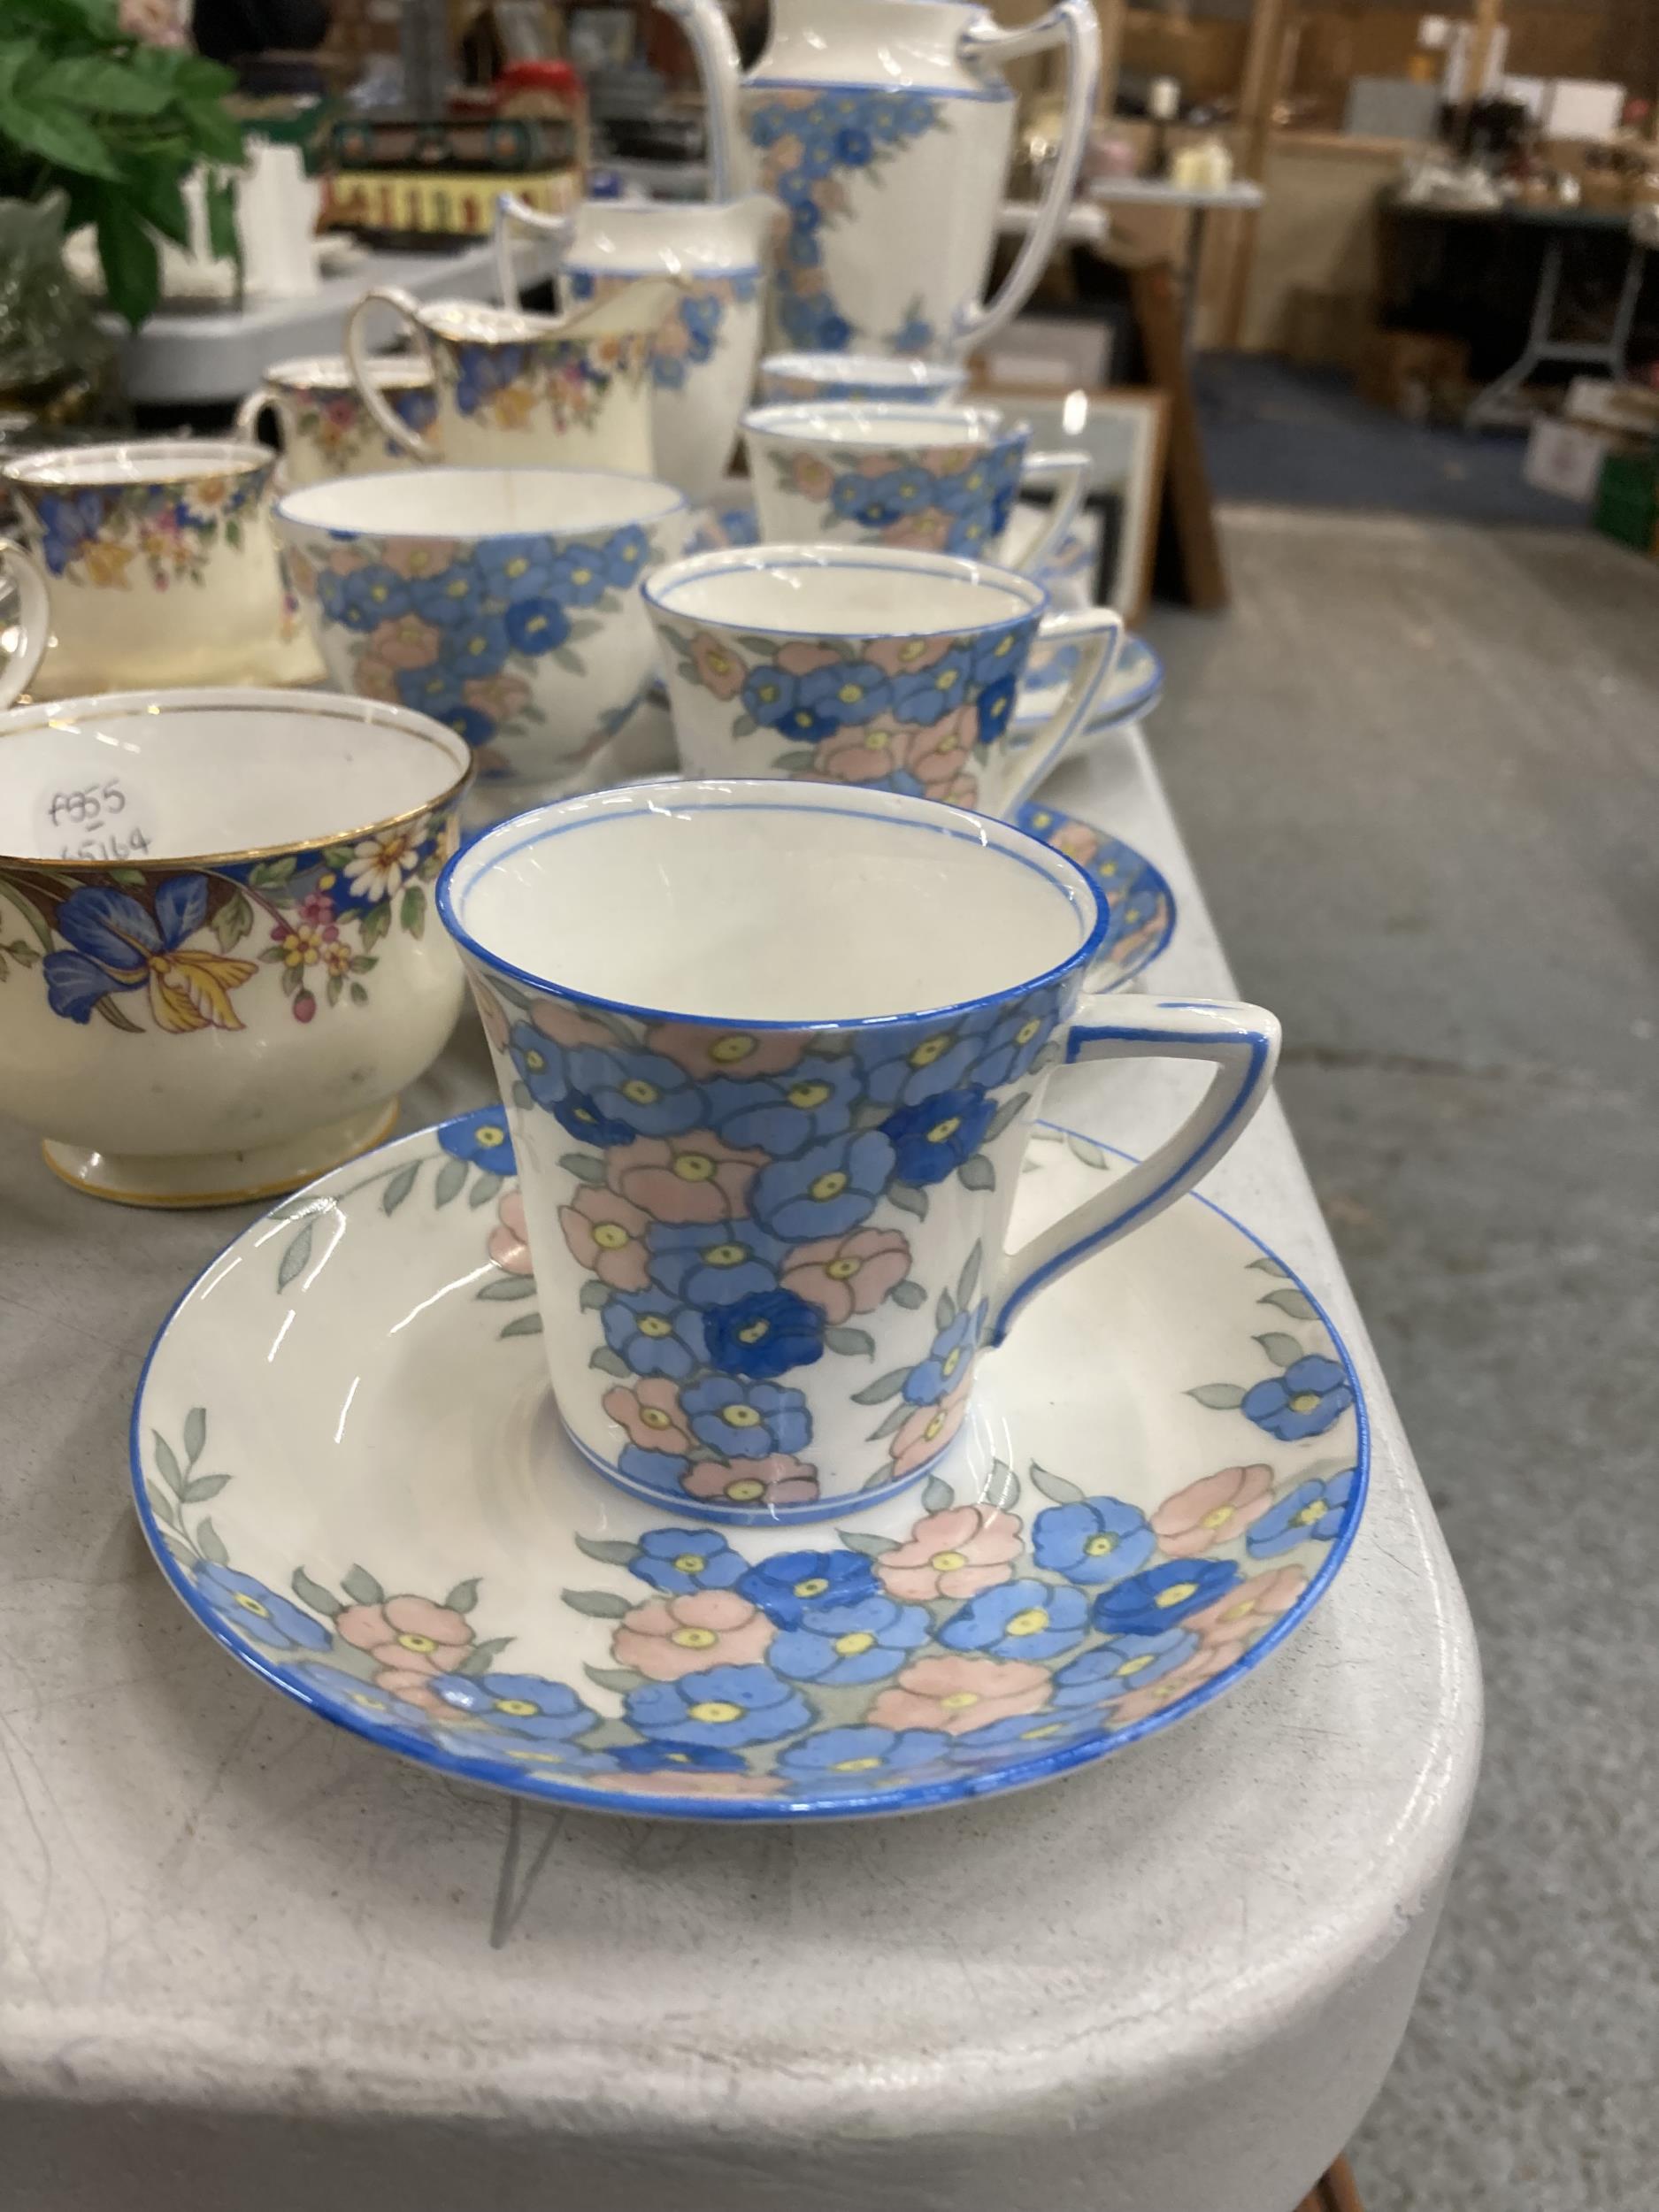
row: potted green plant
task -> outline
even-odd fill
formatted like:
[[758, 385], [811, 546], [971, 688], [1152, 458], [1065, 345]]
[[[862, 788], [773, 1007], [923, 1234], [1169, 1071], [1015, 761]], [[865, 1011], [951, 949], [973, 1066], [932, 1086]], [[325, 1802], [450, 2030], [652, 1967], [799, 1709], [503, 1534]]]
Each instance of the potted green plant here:
[[[154, 311], [161, 293], [158, 237], [190, 244], [190, 219], [181, 186], [192, 171], [204, 169], [210, 247], [216, 255], [238, 257], [233, 186], [226, 172], [243, 160], [242, 130], [223, 104], [235, 80], [228, 70], [179, 47], [148, 42], [126, 24], [118, 0], [0, 0], [0, 234], [4, 234], [6, 201], [42, 204], [60, 194], [68, 227], [93, 224], [109, 301], [134, 329]], [[40, 251], [42, 223], [13, 220], [15, 235], [31, 237]]]

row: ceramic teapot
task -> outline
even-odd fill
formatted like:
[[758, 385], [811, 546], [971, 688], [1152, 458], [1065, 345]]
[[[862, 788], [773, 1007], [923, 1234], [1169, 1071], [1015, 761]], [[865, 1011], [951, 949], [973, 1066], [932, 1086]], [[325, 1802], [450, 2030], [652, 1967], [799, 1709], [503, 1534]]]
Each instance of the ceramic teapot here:
[[787, 220], [780, 204], [760, 193], [718, 204], [583, 201], [570, 215], [547, 216], [509, 193], [496, 203], [495, 241], [502, 297], [511, 306], [518, 299], [511, 238], [516, 227], [532, 229], [555, 241], [564, 301], [572, 308], [617, 296], [629, 280], [659, 271], [680, 277], [683, 288], [673, 308], [657, 328], [651, 358], [651, 411], [657, 475], [696, 500], [707, 498], [726, 472], [761, 351], [763, 304], [767, 269]]
[[[1096, 96], [1100, 35], [1091, 0], [1064, 0], [1031, 25], [1004, 31], [981, 6], [937, 0], [772, 0], [772, 35], [758, 64], [744, 79], [720, 0], [658, 0], [684, 27], [696, 51], [708, 105], [710, 191], [717, 197], [747, 188], [768, 190], [785, 204], [791, 219], [772, 295], [772, 344], [781, 350], [907, 353], [956, 359], [997, 331], [1024, 303], [1047, 265], [1071, 197]], [[1060, 42], [1066, 48], [1069, 84], [1056, 157], [1038, 216], [1000, 291], [983, 303], [1015, 122], [1016, 101], [997, 65]]]
[[[422, 303], [397, 287], [375, 288], [364, 295], [347, 320], [345, 350], [357, 393], [388, 438], [418, 459], [473, 466], [559, 465], [655, 475], [650, 402], [650, 361], [657, 328], [676, 307], [683, 287], [675, 276], [652, 276], [624, 285], [613, 296], [558, 318], [459, 302]], [[367, 311], [377, 303], [398, 315], [431, 364], [438, 403], [434, 435], [428, 438], [403, 420], [388, 402], [368, 347]]]

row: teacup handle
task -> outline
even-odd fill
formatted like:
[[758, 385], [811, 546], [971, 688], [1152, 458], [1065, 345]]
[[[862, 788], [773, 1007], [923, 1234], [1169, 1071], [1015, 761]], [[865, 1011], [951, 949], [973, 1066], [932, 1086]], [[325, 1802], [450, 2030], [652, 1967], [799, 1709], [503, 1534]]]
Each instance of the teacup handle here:
[[14, 541], [0, 537], [0, 570], [12, 580], [17, 595], [18, 643], [0, 672], [0, 710], [10, 707], [33, 680], [50, 641], [50, 629], [49, 590], [46, 579], [32, 555]]
[[233, 434], [236, 440], [250, 442], [265, 442], [258, 438], [257, 428], [260, 418], [268, 410], [275, 413], [274, 397], [268, 385], [260, 385], [250, 392], [238, 406], [234, 418]]
[[1001, 557], [1005, 565], [1030, 572], [1044, 562], [1074, 524], [1086, 495], [1090, 457], [1085, 451], [1068, 451], [1027, 454], [1020, 472], [1021, 490], [1030, 484], [1052, 483], [1059, 494], [1026, 542], [1009, 550]]
[[1084, 1258], [1143, 1225], [1187, 1192], [1230, 1148], [1267, 1095], [1279, 1053], [1280, 1028], [1275, 1016], [1255, 1005], [1222, 1002], [1143, 1000], [1127, 1004], [1104, 995], [1087, 1001], [1064, 1034], [1064, 1061], [1159, 1056], [1213, 1062], [1217, 1070], [1202, 1098], [1171, 1137], [1140, 1163], [1016, 1253], [1005, 1255], [987, 1325], [986, 1342], [1000, 1343], [1025, 1302]]
[[502, 191], [496, 197], [492, 226], [492, 243], [498, 288], [503, 307], [518, 310], [522, 303], [513, 252], [513, 226], [547, 236], [556, 242], [560, 262], [567, 253], [575, 227], [571, 216], [550, 214], [534, 208], [515, 194]]
[[1037, 787], [1059, 761], [1086, 723], [1095, 700], [1112, 674], [1125, 630], [1121, 616], [1110, 609], [1091, 608], [1045, 616], [1038, 626], [1037, 641], [1046, 645], [1081, 640], [1078, 667], [1067, 684], [1059, 706], [1034, 734], [1015, 746], [1010, 732], [1010, 757], [1018, 777], [1010, 793], [1001, 796], [996, 810], [1006, 816]]
[[374, 421], [393, 443], [423, 463], [441, 459], [440, 449], [431, 441], [411, 428], [396, 412], [369, 373], [365, 315], [372, 303], [380, 303], [390, 309], [412, 333], [437, 382], [437, 370], [430, 339], [420, 319], [419, 302], [410, 293], [396, 286], [372, 288], [363, 295], [350, 312], [345, 326], [345, 353], [355, 388]]

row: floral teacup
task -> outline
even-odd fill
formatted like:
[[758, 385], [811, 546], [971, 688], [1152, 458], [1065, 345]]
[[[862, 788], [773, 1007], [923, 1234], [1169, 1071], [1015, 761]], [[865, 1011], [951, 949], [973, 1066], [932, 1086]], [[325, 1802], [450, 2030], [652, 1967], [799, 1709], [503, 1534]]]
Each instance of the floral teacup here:
[[[19, 511], [21, 534], [44, 589], [27, 595], [20, 645], [0, 675], [0, 707], [11, 703], [44, 663], [39, 689], [51, 697], [147, 684], [303, 681], [318, 672], [285, 593], [268, 517], [267, 493], [276, 457], [257, 444], [169, 440], [61, 449], [8, 460], [0, 472]], [[4, 558], [16, 575], [25, 559], [15, 547]]]
[[916, 357], [821, 353], [779, 353], [761, 359], [756, 395], [762, 403], [813, 401], [909, 402], [923, 404], [949, 405], [957, 401], [967, 381], [968, 371], [963, 365], [933, 363]]
[[469, 805], [470, 819], [492, 819], [546, 793], [626, 720], [654, 675], [652, 638], [637, 586], [642, 573], [679, 553], [688, 522], [687, 502], [674, 488], [651, 480], [596, 471], [446, 468], [347, 479], [283, 495], [274, 511], [292, 583], [334, 682], [360, 695], [398, 703], [443, 721], [477, 751], [482, 783]]
[[[987, 557], [1030, 572], [1041, 564], [1071, 528], [1082, 502], [1090, 461], [1083, 452], [1030, 454], [1028, 425], [1009, 426], [995, 410], [918, 403], [849, 401], [764, 406], [752, 411], [742, 419], [763, 534], [768, 541], [793, 543], [839, 541]], [[1020, 492], [1026, 485], [1055, 484], [1058, 496], [1037, 524], [1010, 528]]]
[[[296, 488], [344, 475], [385, 471], [413, 458], [371, 417], [343, 356], [291, 360], [273, 365], [239, 407], [234, 424], [239, 437], [254, 439], [260, 417], [268, 408], [280, 425], [285, 483]], [[437, 412], [430, 366], [414, 357], [388, 357], [365, 363], [366, 375], [403, 423], [417, 436], [431, 432]]]
[[[774, 774], [901, 792], [1004, 815], [1048, 772], [1085, 723], [1115, 658], [1124, 626], [1110, 610], [1051, 614], [1044, 590], [1022, 574], [937, 554], [824, 545], [712, 551], [663, 567], [647, 580], [643, 597], [656, 626], [681, 758], [694, 776]], [[1028, 657], [1037, 640], [1076, 641], [1076, 659], [1058, 705], [1041, 725], [1017, 728], [1012, 718]]]
[[[463, 949], [507, 1104], [554, 1396], [570, 1437], [603, 1474], [680, 1512], [727, 1520], [804, 1520], [873, 1501], [921, 1478], [949, 1450], [966, 1411], [977, 1352], [999, 1342], [1023, 1302], [1079, 1258], [1152, 1218], [1221, 1156], [1265, 1095], [1277, 1049], [1277, 1023], [1251, 1007], [1082, 998], [1109, 918], [1098, 893], [1070, 860], [1009, 826], [887, 791], [732, 780], [626, 786], [534, 810], [472, 840], [440, 880], [439, 911]], [[1153, 1053], [1215, 1063], [1205, 1098], [1154, 1154], [1013, 1256], [1003, 1246], [1021, 1162], [1049, 1068], [1061, 1061]]]
[[470, 756], [452, 731], [404, 710], [324, 694], [199, 690], [135, 693], [36, 706], [0, 717], [0, 1110], [39, 1132], [50, 1167], [92, 1194], [148, 1205], [200, 1205], [251, 1199], [306, 1180], [382, 1139], [395, 1119], [396, 1094], [438, 1056], [463, 995], [459, 966], [442, 932], [428, 926], [430, 886], [456, 842]]

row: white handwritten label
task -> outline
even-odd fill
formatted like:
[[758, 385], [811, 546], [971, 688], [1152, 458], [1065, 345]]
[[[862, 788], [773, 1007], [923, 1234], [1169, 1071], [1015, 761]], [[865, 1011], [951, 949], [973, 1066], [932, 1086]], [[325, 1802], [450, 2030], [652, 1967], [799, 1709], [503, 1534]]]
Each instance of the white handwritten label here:
[[114, 864], [150, 855], [154, 845], [153, 812], [127, 775], [107, 774], [80, 782], [54, 780], [39, 798], [36, 818], [41, 852], [57, 858]]

